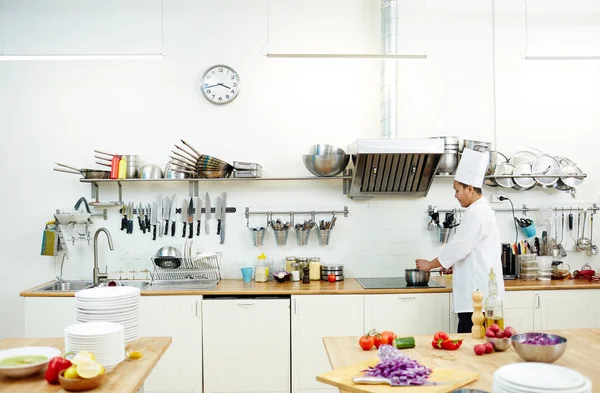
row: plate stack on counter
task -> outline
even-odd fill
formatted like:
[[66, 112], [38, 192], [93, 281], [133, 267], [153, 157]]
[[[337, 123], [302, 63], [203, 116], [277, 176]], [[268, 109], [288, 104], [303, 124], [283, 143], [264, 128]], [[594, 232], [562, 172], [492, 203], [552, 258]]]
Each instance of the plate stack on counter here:
[[493, 393], [529, 393], [533, 392], [540, 393], [592, 393], [592, 381], [576, 371], [566, 367], [543, 363], [513, 363], [500, 368], [493, 374]]
[[65, 353], [71, 352], [76, 353], [82, 351], [86, 351], [94, 354], [96, 361], [103, 366], [106, 372], [110, 372], [121, 362], [125, 359], [125, 347], [124, 330], [123, 325], [118, 323], [106, 322], [90, 322], [88, 323], [80, 323], [68, 326], [65, 330]]
[[336, 277], [336, 281], [340, 281], [344, 280], [344, 266], [341, 264], [323, 264], [325, 265], [321, 265], [321, 279], [328, 282], [328, 278], [329, 274], [334, 274]]
[[76, 320], [81, 323], [90, 322], [111, 322], [121, 324], [124, 329], [124, 339], [126, 343], [139, 338], [139, 329], [140, 289], [134, 287], [118, 286], [116, 287], [105, 287], [86, 289], [75, 293], [76, 301]]

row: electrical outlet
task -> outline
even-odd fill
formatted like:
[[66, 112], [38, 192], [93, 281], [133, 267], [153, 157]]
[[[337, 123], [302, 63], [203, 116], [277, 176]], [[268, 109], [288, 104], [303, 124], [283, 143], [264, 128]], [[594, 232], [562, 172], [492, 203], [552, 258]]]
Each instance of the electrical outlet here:
[[492, 196], [491, 194], [490, 201], [492, 203], [498, 203], [503, 202], [499, 199], [502, 197], [506, 197], [503, 195], [497, 195], [493, 194]]

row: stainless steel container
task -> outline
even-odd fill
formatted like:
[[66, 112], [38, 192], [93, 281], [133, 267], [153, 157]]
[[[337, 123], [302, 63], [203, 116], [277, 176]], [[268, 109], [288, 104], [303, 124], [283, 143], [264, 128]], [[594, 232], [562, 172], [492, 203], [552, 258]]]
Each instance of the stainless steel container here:
[[126, 161], [126, 178], [136, 178], [138, 177], [139, 165], [139, 155], [123, 155], [120, 157]]
[[408, 286], [427, 286], [430, 278], [430, 271], [425, 271], [417, 269], [405, 269], [405, 279]]
[[492, 150], [492, 143], [490, 142], [471, 140], [464, 140], [463, 145], [461, 152], [466, 148], [477, 151], [483, 152]]

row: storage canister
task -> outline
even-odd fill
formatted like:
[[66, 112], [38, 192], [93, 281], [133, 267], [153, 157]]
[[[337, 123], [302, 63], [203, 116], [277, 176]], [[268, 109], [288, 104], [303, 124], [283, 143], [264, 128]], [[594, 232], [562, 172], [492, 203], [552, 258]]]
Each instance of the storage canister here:
[[318, 257], [311, 257], [309, 260], [309, 272], [310, 280], [320, 280], [321, 278], [321, 267], [320, 258]]
[[300, 272], [300, 277], [301, 281], [303, 279], [304, 271], [303, 269], [306, 267], [309, 267], [308, 260], [308, 258], [304, 257], [298, 257], [296, 260], [298, 264], [298, 269]]
[[285, 269], [287, 272], [291, 272], [293, 269], [292, 268], [292, 264], [296, 262], [296, 257], [294, 256], [287, 256], [285, 259]]

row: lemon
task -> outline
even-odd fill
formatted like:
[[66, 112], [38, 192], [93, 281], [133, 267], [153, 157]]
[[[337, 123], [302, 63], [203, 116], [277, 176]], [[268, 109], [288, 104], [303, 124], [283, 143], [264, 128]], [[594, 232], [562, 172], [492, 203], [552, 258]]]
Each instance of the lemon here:
[[71, 379], [75, 379], [79, 377], [76, 367], [76, 366], [73, 365], [66, 369], [64, 373], [64, 378]]
[[86, 379], [93, 378], [104, 373], [104, 368], [98, 363], [92, 360], [85, 362], [81, 362], [77, 365], [76, 370], [78, 375], [82, 378]]
[[72, 360], [71, 358], [71, 363], [77, 365], [82, 362], [87, 362], [95, 360], [95, 359], [94, 355], [86, 351], [81, 351], [77, 353], [77, 354]]

